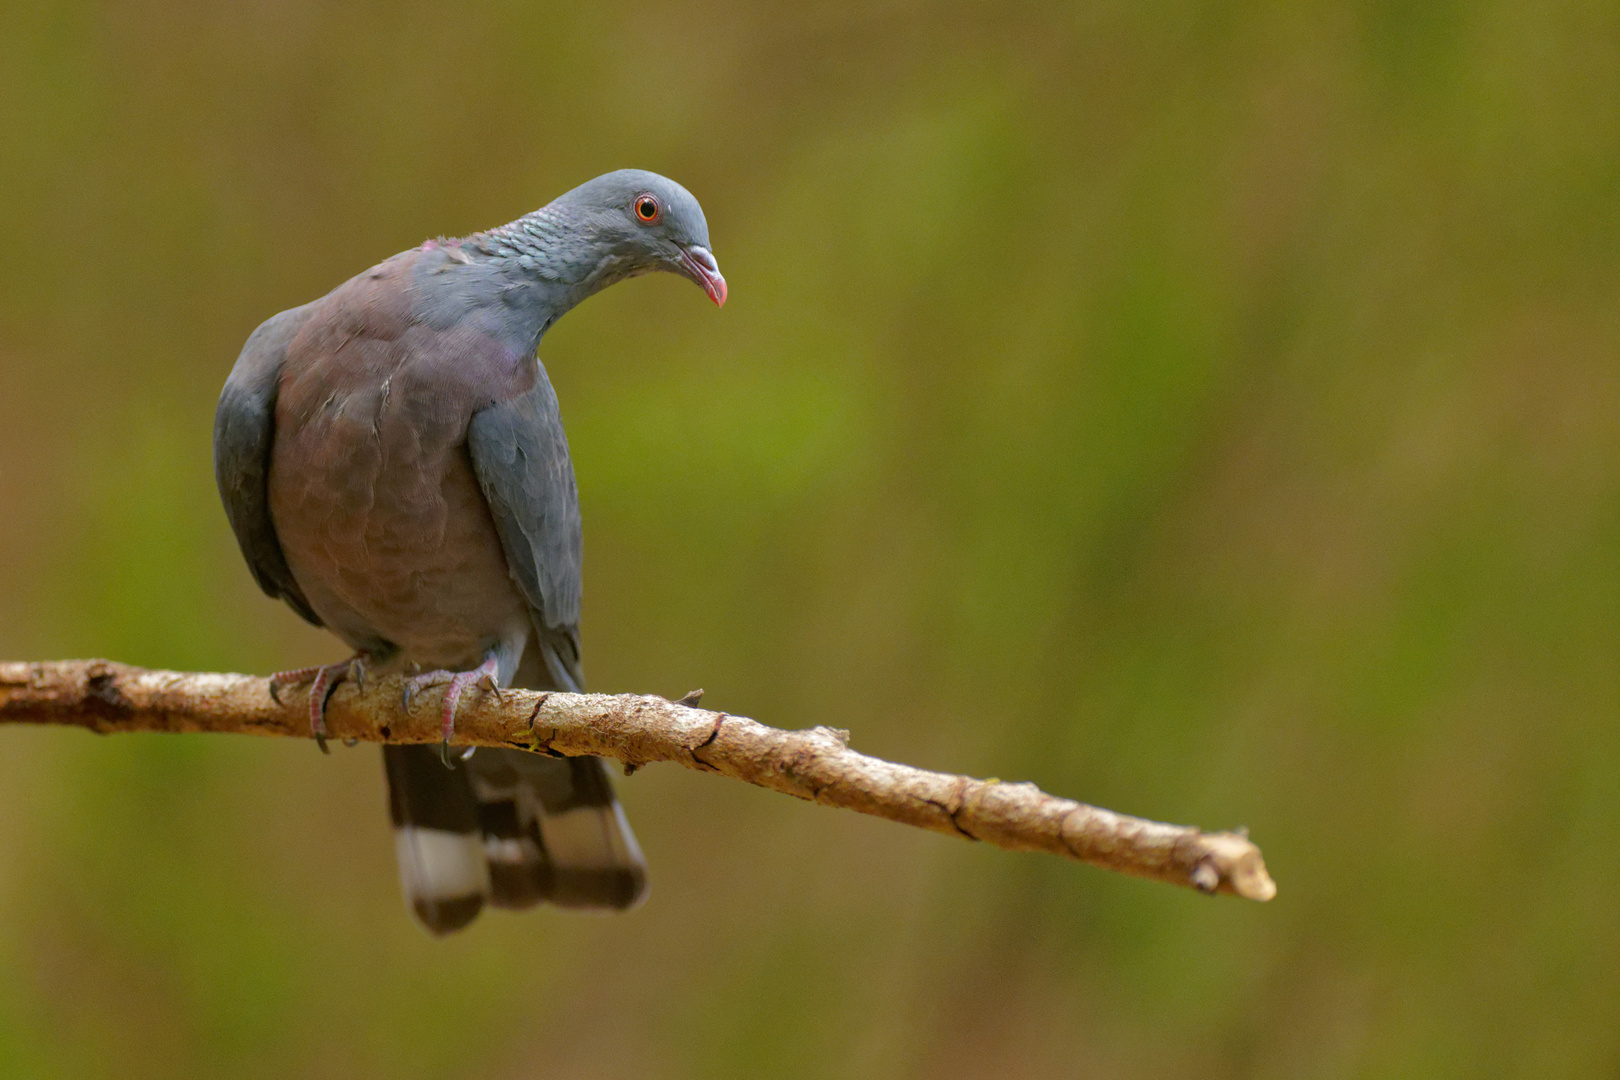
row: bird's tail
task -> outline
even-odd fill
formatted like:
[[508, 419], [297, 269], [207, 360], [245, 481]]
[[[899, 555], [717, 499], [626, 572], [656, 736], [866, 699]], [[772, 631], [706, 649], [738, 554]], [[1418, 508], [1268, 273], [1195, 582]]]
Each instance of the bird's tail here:
[[402, 887], [413, 912], [432, 933], [445, 934], [467, 925], [487, 902], [496, 907], [523, 908], [547, 901], [569, 909], [629, 910], [644, 899], [647, 891], [645, 862], [600, 758], [552, 758], [525, 751], [484, 748], [447, 771], [434, 745], [384, 746], [384, 755]]

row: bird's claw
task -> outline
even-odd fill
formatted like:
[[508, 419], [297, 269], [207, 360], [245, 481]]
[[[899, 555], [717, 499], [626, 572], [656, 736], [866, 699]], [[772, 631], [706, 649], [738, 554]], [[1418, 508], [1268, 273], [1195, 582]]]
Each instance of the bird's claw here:
[[441, 741], [439, 752], [440, 759], [445, 768], [453, 771], [455, 767], [455, 760], [465, 761], [470, 759], [477, 750], [477, 746], [467, 746], [452, 755], [450, 741], [446, 738]]
[[342, 663], [279, 672], [272, 675], [268, 682], [268, 693], [278, 706], [283, 704], [279, 692], [286, 687], [312, 682], [309, 694], [309, 707], [312, 733], [320, 750], [330, 755], [326, 737], [325, 713], [327, 701], [338, 685], [346, 678], [352, 679], [363, 693], [365, 667], [368, 655], [363, 652]]
[[319, 674], [321, 668], [317, 666], [283, 671], [272, 674], [268, 680], [268, 693], [274, 703], [280, 706], [285, 704], [280, 697], [281, 689], [309, 682]]
[[[448, 681], [442, 705], [440, 759], [448, 770], [455, 767], [451, 754], [450, 741], [454, 733], [455, 712], [461, 695], [466, 687], [477, 684], [486, 685], [501, 701], [501, 689], [498, 682], [498, 664], [494, 655], [489, 655], [478, 667], [470, 671], [454, 672], [440, 670], [414, 676], [406, 681], [404, 689], [404, 707], [408, 711], [413, 697], [423, 687]], [[465, 753], [459, 756], [464, 760], [469, 754]]]
[[348, 678], [355, 683], [357, 692], [362, 695], [365, 693], [365, 685], [367, 670], [366, 655], [361, 653], [352, 658], [349, 662], [347, 674]]
[[415, 697], [422, 689], [449, 681], [453, 681], [455, 674], [448, 671], [440, 670], [412, 676], [405, 681], [402, 692], [402, 705], [404, 710], [408, 712]]

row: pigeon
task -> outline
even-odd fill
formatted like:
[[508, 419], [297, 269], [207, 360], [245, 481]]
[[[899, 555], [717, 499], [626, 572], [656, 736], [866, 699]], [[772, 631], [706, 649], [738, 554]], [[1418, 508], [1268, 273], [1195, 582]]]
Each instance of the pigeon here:
[[405, 697], [442, 686], [441, 746], [384, 746], [383, 753], [403, 893], [416, 918], [435, 935], [467, 926], [484, 907], [527, 908], [543, 901], [572, 909], [627, 910], [647, 893], [646, 863], [599, 757], [553, 758], [511, 748], [449, 753], [458, 702], [469, 688], [498, 694], [505, 686], [580, 693], [581, 523], [574, 474], [555, 394], [536, 352], [544, 333], [573, 306], [616, 281], [656, 270], [681, 273], [723, 306], [728, 288], [711, 251], [703, 209], [684, 187], [649, 171], [621, 170], [598, 177], [506, 225], [462, 238], [432, 240], [387, 259], [311, 303], [274, 315], [250, 335], [221, 393], [213, 432], [216, 479], [230, 525], [257, 584], [312, 624], [330, 629], [355, 652], [350, 661], [274, 675], [271, 694], [308, 683], [311, 729], [325, 750], [325, 703], [336, 684], [372, 673], [406, 673]]

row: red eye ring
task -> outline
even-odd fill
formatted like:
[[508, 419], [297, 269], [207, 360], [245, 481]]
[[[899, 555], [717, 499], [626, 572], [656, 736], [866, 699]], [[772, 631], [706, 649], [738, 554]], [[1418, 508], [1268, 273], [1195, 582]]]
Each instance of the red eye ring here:
[[658, 199], [650, 193], [644, 193], [637, 196], [633, 203], [635, 215], [641, 223], [649, 225], [655, 224], [661, 219], [662, 208]]

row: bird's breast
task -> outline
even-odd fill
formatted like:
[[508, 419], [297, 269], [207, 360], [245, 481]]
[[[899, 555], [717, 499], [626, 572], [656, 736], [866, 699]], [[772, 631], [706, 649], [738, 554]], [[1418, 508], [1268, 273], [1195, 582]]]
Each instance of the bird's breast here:
[[465, 666], [490, 645], [527, 626], [527, 605], [512, 581], [490, 512], [477, 483], [464, 443], [470, 417], [497, 389], [446, 376], [442, 367], [395, 356], [393, 364], [366, 365], [358, 355], [353, 366], [327, 365], [326, 378], [293, 378], [282, 387], [269, 481], [271, 514], [292, 572], [322, 619], [359, 648], [364, 638], [383, 638], [426, 666]]

